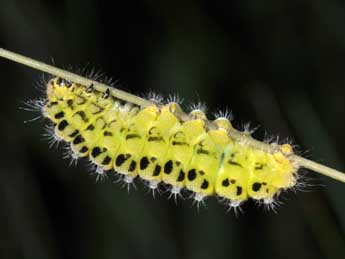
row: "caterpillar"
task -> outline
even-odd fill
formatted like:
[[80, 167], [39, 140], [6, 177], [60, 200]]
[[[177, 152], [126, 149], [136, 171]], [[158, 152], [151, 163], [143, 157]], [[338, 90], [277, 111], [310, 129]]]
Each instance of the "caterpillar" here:
[[270, 153], [236, 142], [228, 136], [227, 131], [232, 127], [230, 121], [223, 117], [214, 120], [215, 129], [207, 129], [205, 124], [206, 116], [201, 110], [195, 110], [190, 113], [191, 119], [183, 122], [175, 116], [175, 112], [181, 112], [179, 105], [173, 102], [160, 106], [154, 104], [141, 109], [128, 103], [123, 103], [110, 95], [110, 89], [103, 93], [96, 91], [92, 84], [88, 87], [70, 82], [61, 78], [54, 78], [47, 83], [47, 101], [43, 108], [43, 115], [54, 123], [56, 138], [69, 142], [75, 157], [87, 157], [102, 171], [113, 170], [124, 176], [124, 181], [130, 184], [137, 175], [148, 182], [151, 189], [156, 189], [161, 182], [171, 185], [171, 192], [177, 196], [183, 187], [194, 193], [194, 200], [201, 201], [205, 196], [215, 195], [228, 200], [231, 206], [237, 206], [249, 198], [271, 203], [280, 190], [293, 187], [296, 183], [296, 168], [287, 157], [292, 151], [292, 147], [288, 144], [277, 147], [275, 152]]
[[111, 172], [121, 175], [124, 183], [131, 184], [136, 177], [143, 179], [154, 192], [162, 184], [170, 185], [170, 193], [176, 197], [185, 189], [192, 193], [193, 199], [199, 203], [209, 196], [218, 196], [230, 207], [236, 209], [248, 199], [252, 199], [273, 208], [277, 197], [283, 191], [296, 187], [299, 181], [298, 168], [303, 167], [311, 169], [344, 182], [344, 174], [295, 155], [291, 144], [264, 143], [253, 139], [248, 132], [242, 132], [235, 130], [227, 117], [219, 117], [211, 122], [201, 109], [195, 109], [188, 114], [184, 113], [178, 103], [173, 101], [165, 103], [153, 100], [146, 100], [127, 94], [122, 91], [50, 66], [38, 62], [0, 48], [0, 55], [13, 60], [56, 75], [46, 83], [46, 98], [44, 102], [40, 101], [38, 106], [44, 116], [53, 123], [53, 141], [65, 141], [69, 145], [73, 159], [87, 158], [97, 167], [96, 171], [101, 175]]

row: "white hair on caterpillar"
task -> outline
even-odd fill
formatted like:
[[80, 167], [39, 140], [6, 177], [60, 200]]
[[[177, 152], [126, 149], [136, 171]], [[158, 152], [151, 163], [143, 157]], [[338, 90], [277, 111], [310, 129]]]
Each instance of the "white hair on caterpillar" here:
[[180, 187], [171, 185], [168, 191], [170, 191], [170, 193], [168, 197], [168, 199], [172, 199], [170, 198], [174, 197], [175, 204], [177, 204], [177, 198], [179, 197], [183, 199], [182, 193], [181, 192], [182, 188]]
[[298, 192], [296, 191], [308, 192], [312, 191], [313, 188], [318, 187], [324, 187], [324, 185], [320, 183], [320, 182], [319, 178], [315, 177], [307, 176], [307, 171], [303, 169], [301, 169], [298, 171], [299, 172], [294, 174], [296, 183], [290, 190], [296, 194]]
[[24, 121], [24, 123], [32, 122], [43, 118], [46, 117], [46, 113], [44, 111], [43, 107], [45, 106], [46, 102], [46, 98], [41, 98], [39, 99], [29, 100], [25, 102], [21, 102], [25, 105], [20, 107], [19, 108], [19, 109], [32, 112], [36, 112], [40, 114], [39, 115], [31, 119], [27, 120]]
[[143, 180], [146, 187], [148, 187], [148, 192], [152, 193], [154, 199], [156, 193], [161, 194], [161, 191], [159, 187], [160, 182], [153, 180], [149, 181], [147, 180]]
[[242, 202], [243, 201], [237, 201], [227, 200], [226, 207], [227, 205], [227, 209], [226, 213], [228, 213], [232, 211], [233, 210], [236, 217], [237, 217], [239, 213], [243, 214], [243, 209], [241, 208]]
[[276, 137], [277, 136], [270, 134], [270, 135], [265, 131], [264, 135], [263, 142], [267, 144], [271, 144], [276, 141], [274, 141]]
[[135, 180], [134, 182], [135, 177], [127, 174], [127, 173], [122, 172], [118, 172], [117, 175], [119, 176], [118, 180], [115, 181], [115, 183], [120, 183], [120, 184], [122, 188], [126, 188], [128, 192], [128, 194], [130, 190], [132, 186], [134, 190], [135, 188], [136, 190]]
[[106, 74], [107, 73], [101, 70], [103, 69], [98, 68], [94, 65], [93, 65], [89, 63], [82, 67], [83, 68], [78, 67], [68, 66], [66, 69], [70, 71], [86, 77], [87, 78], [110, 86], [114, 86], [118, 87], [119, 85], [119, 81], [114, 79]]
[[23, 107], [19, 107], [19, 109], [27, 111], [35, 112], [39, 112], [43, 114], [41, 115], [45, 115], [42, 113], [44, 113], [43, 108], [47, 101], [46, 98], [40, 98], [38, 99], [34, 99], [23, 102], [21, 103], [25, 105]]
[[193, 207], [195, 203], [197, 205], [197, 209], [199, 212], [200, 206], [201, 204], [204, 207], [206, 207], [205, 201], [206, 197], [207, 196], [201, 193], [193, 192], [190, 197], [191, 199], [192, 197], [193, 201], [192, 205]]
[[190, 106], [190, 110], [191, 112], [195, 111], [199, 111], [202, 112], [206, 114], [207, 110], [207, 108], [206, 104], [200, 101], [196, 103], [195, 103]]
[[263, 207], [265, 211], [272, 211], [276, 214], [277, 214], [277, 210], [282, 204], [282, 202], [278, 200], [278, 195], [275, 195], [275, 197], [265, 198], [267, 199], [256, 200], [255, 203], [259, 207]]
[[63, 142], [63, 139], [57, 135], [55, 133], [55, 125], [53, 124], [47, 124], [44, 128], [44, 133], [42, 134], [43, 138], [43, 140], [48, 141], [49, 147], [50, 148], [57, 148], [59, 144], [59, 143]]
[[64, 149], [63, 155], [63, 159], [70, 159], [69, 166], [76, 166], [79, 158], [79, 156], [76, 152], [72, 150], [71, 146], [67, 143], [66, 144], [63, 149]]
[[243, 129], [243, 134], [251, 135], [252, 134], [261, 126], [259, 125], [258, 125], [254, 127], [252, 127], [250, 122], [246, 122], [248, 123], [244, 123], [242, 127]]
[[215, 118], [215, 119], [219, 119], [221, 118], [226, 119], [230, 121], [232, 121], [234, 119], [232, 111], [231, 111], [226, 108], [225, 109], [216, 111], [213, 115]]
[[164, 100], [163, 96], [153, 91], [151, 91], [147, 94], [144, 94], [143, 96], [144, 98], [149, 100], [156, 104], [162, 104]]
[[183, 103], [183, 98], [179, 97], [179, 95], [177, 94], [170, 94], [167, 99], [166, 101], [167, 105], [169, 103], [176, 103], [180, 105]]
[[107, 172], [99, 166], [95, 166], [94, 170], [92, 174], [96, 175], [96, 182], [102, 181], [106, 179], [107, 179], [108, 175], [107, 177]]

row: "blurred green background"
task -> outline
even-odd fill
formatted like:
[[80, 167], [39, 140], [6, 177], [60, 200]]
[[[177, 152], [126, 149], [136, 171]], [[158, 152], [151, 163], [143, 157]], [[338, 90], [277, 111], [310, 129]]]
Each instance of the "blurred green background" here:
[[[152, 90], [166, 96], [177, 92], [188, 104], [202, 100], [208, 105], [210, 113], [227, 106], [235, 115], [234, 126], [241, 128], [245, 122], [261, 126], [254, 135], [261, 139], [266, 134], [293, 139], [305, 156], [345, 171], [345, 129], [345, 3], [339, 0], [195, 1], [108, 1], [92, 0], [48, 1], [0, 0], [0, 46], [48, 63], [54, 62], [59, 67], [83, 67], [87, 64], [99, 68], [122, 83], [122, 88], [136, 94], [144, 94]], [[0, 58], [1, 93], [0, 100], [1, 132], [0, 167], [0, 258], [192, 258], [345, 258], [345, 184], [306, 171], [311, 187], [306, 188], [307, 192], [285, 193], [282, 198], [283, 204], [276, 214], [263, 210], [251, 202], [245, 203], [243, 214], [236, 217], [214, 199], [207, 199], [206, 207], [197, 211], [190, 200], [179, 201], [177, 205], [164, 194], [153, 199], [142, 184], [138, 184], [138, 190], [129, 192], [110, 180], [97, 184], [84, 164], [69, 168], [69, 161], [62, 159], [62, 149], [49, 149], [47, 142], [42, 139], [44, 121], [23, 124], [23, 120], [33, 118], [35, 114], [20, 110], [21, 102], [41, 95], [34, 85], [41, 77], [41, 73]]]

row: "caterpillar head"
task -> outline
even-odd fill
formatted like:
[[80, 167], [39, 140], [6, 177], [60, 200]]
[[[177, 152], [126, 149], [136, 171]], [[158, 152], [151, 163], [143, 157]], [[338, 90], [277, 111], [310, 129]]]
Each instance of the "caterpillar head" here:
[[64, 114], [64, 108], [69, 106], [72, 104], [71, 101], [75, 94], [75, 90], [77, 87], [77, 85], [67, 80], [61, 78], [55, 77], [50, 80], [47, 84], [47, 91], [46, 89], [47, 100], [46, 104], [43, 108], [43, 113], [45, 117], [47, 117], [56, 123], [61, 120]]
[[49, 101], [62, 101], [62, 100], [70, 98], [73, 94], [72, 93], [75, 86], [71, 81], [56, 77], [50, 80], [47, 85], [47, 97]]

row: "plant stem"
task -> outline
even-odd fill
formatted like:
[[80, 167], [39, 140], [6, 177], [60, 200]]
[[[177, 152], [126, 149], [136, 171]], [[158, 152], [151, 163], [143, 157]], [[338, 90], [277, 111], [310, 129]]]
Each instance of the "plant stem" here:
[[341, 182], [345, 182], [345, 174], [339, 171], [323, 165], [319, 163], [313, 161], [296, 155], [294, 155], [290, 158], [294, 161], [300, 166], [302, 167], [318, 173], [332, 178]]
[[97, 91], [104, 92], [109, 88], [111, 94], [119, 99], [135, 104], [139, 106], [144, 107], [148, 106], [153, 104], [151, 102], [144, 99], [107, 85], [86, 78], [68, 71], [61, 69], [55, 67], [24, 56], [4, 49], [0, 47], [0, 56], [13, 61], [30, 67], [47, 73], [55, 76], [63, 78], [82, 85], [88, 86], [92, 84]]

